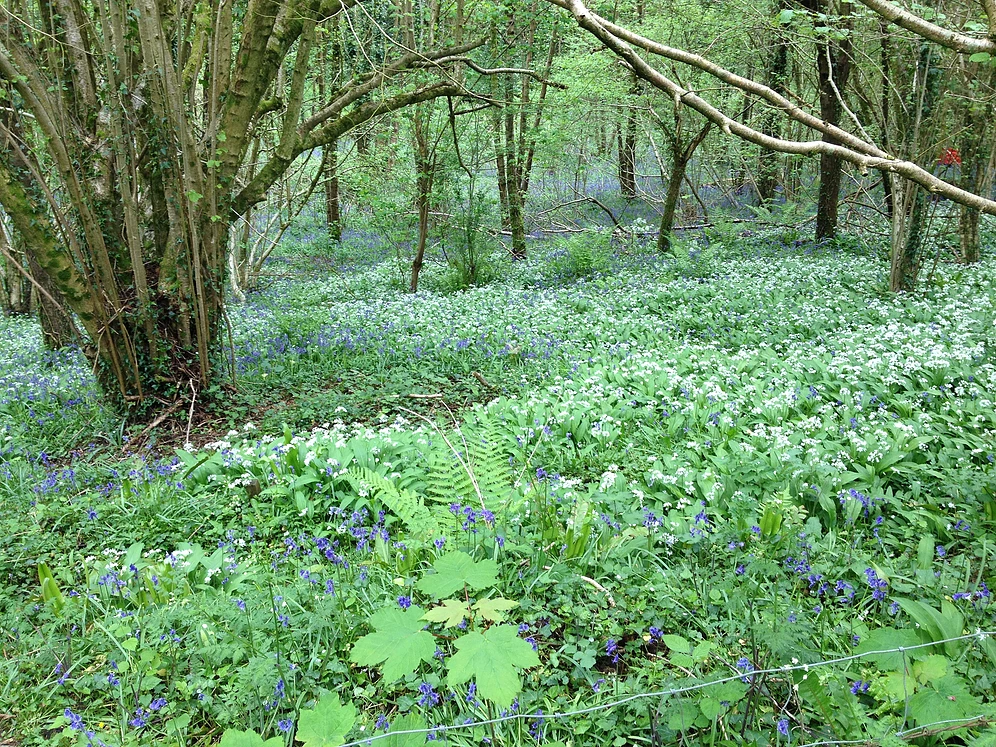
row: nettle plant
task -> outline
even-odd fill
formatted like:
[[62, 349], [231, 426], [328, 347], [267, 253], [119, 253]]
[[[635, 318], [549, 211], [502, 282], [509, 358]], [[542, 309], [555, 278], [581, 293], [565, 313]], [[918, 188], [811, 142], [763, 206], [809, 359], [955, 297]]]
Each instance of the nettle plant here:
[[[415, 585], [415, 589], [436, 602], [426, 610], [412, 602], [411, 596], [399, 596], [396, 606], [381, 608], [366, 621], [373, 631], [357, 639], [348, 659], [356, 665], [379, 668], [378, 688], [393, 689], [400, 683], [411, 687], [423, 672], [426, 676], [417, 687], [420, 697], [412, 704], [431, 708], [442, 700], [435, 688], [442, 680], [438, 673], [445, 667], [445, 683], [452, 689], [468, 684], [466, 702], [479, 708], [482, 700], [489, 716], [495, 707], [508, 713], [522, 689], [521, 671], [541, 664], [533, 645], [519, 636], [519, 628], [508, 621], [507, 613], [519, 606], [519, 602], [493, 594], [498, 584], [499, 566], [493, 559], [475, 560], [465, 552], [457, 551], [443, 554], [433, 563], [433, 573], [426, 574]], [[335, 747], [342, 744], [357, 721], [357, 709], [351, 702], [341, 703], [333, 693], [322, 696], [314, 708], [301, 711], [295, 737], [307, 747]], [[417, 732], [388, 735], [386, 745], [419, 745], [425, 742], [426, 721], [413, 711], [395, 720], [392, 732]], [[251, 747], [283, 744], [282, 736], [264, 742], [256, 732], [228, 729], [222, 741], [222, 747]]]

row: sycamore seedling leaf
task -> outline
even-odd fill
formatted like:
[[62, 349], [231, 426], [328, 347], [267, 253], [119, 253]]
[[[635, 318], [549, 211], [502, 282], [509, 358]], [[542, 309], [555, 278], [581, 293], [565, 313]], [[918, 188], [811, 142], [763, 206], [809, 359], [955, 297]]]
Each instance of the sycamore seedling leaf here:
[[519, 602], [499, 597], [495, 598], [483, 599], [474, 604], [473, 609], [479, 612], [482, 617], [486, 620], [498, 623], [503, 623], [507, 619], [504, 613], [518, 606]]
[[[391, 722], [390, 733], [379, 744], [385, 747], [424, 747], [426, 740], [425, 732], [427, 725], [425, 721], [420, 715], [409, 713]], [[399, 733], [397, 732], [416, 732], [414, 733]]]
[[335, 693], [328, 693], [319, 700], [314, 709], [303, 710], [300, 715], [296, 735], [296, 739], [304, 744], [304, 747], [338, 747], [344, 743], [346, 735], [355, 723], [357, 710], [351, 702], [341, 703]]
[[461, 684], [473, 678], [477, 684], [479, 696], [502, 708], [509, 707], [522, 688], [518, 670], [540, 665], [539, 659], [529, 643], [518, 637], [516, 627], [511, 625], [498, 625], [490, 628], [483, 633], [471, 632], [457, 639], [455, 645], [458, 651], [449, 658], [448, 684], [452, 686]]
[[433, 565], [435, 573], [424, 577], [415, 585], [418, 589], [434, 597], [441, 599], [465, 588], [478, 590], [493, 586], [497, 583], [498, 571], [497, 562], [487, 559], [475, 562], [467, 553], [457, 551], [446, 554], [437, 559]]
[[285, 741], [283, 737], [273, 737], [264, 741], [261, 736], [252, 730], [242, 731], [234, 729], [226, 729], [220, 741], [219, 747], [283, 747]]
[[442, 601], [442, 603], [426, 612], [422, 619], [432, 622], [442, 622], [446, 628], [454, 627], [458, 625], [469, 616], [469, 609], [468, 604], [460, 600], [451, 598]]
[[388, 608], [380, 610], [370, 617], [369, 623], [376, 631], [358, 639], [350, 656], [352, 662], [369, 667], [383, 663], [382, 674], [389, 683], [415, 672], [421, 663], [431, 661], [436, 648], [435, 640], [431, 634], [424, 630], [423, 610], [417, 606], [412, 606], [408, 609]]

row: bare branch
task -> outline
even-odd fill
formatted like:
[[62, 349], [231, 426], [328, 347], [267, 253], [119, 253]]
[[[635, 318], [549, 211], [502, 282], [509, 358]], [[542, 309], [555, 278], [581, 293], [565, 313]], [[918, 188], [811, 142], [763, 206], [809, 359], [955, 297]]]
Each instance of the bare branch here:
[[[962, 54], [985, 52], [996, 55], [996, 40], [973, 37], [938, 26], [887, 0], [859, 0], [867, 7], [883, 18], [930, 41]], [[991, 7], [995, 5], [994, 0], [982, 0], [990, 22], [990, 31], [992, 34], [994, 19]]]
[[[807, 156], [829, 154], [856, 165], [864, 172], [871, 168], [899, 174], [930, 191], [986, 213], [996, 215], [996, 202], [943, 181], [915, 163], [898, 159], [853, 135], [847, 134], [847, 146], [856, 142], [859, 147], [847, 147], [823, 141], [798, 141], [772, 137], [756, 130], [729, 116], [694, 93], [684, 89], [651, 66], [636, 53], [631, 46], [610, 31], [597, 15], [592, 13], [578, 0], [569, 0], [571, 11], [580, 26], [589, 31], [626, 62], [639, 76], [670, 96], [675, 102], [689, 106], [717, 125], [725, 132], [766, 148], [780, 152]], [[825, 125], [815, 129], [822, 132], [827, 130]], [[561, 0], [548, 0], [559, 5]]]
[[464, 57], [449, 57], [437, 61], [441, 64], [449, 62], [464, 62], [469, 68], [482, 75], [490, 75], [513, 74], [524, 75], [532, 78], [545, 85], [554, 87], [563, 90], [567, 90], [568, 86], [564, 84], [544, 77], [532, 69], [504, 67], [500, 68], [485, 68], [478, 65], [471, 59]]

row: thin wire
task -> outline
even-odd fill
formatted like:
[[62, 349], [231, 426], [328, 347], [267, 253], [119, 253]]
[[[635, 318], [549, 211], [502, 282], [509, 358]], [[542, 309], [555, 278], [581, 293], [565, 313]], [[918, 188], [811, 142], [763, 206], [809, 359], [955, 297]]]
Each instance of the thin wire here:
[[[996, 635], [996, 631], [980, 631], [974, 633], [921, 644], [882, 650], [869, 651], [809, 664], [788, 665], [762, 670], [754, 670], [703, 683], [698, 683], [684, 687], [635, 694], [613, 701], [581, 709], [556, 713], [512, 714], [490, 719], [450, 725], [441, 725], [429, 728], [393, 731], [372, 735], [356, 741], [345, 743], [340, 747], [361, 747], [375, 741], [397, 735], [425, 734], [494, 725], [519, 720], [553, 720], [570, 718], [610, 709], [632, 702], [649, 698], [656, 698], [696, 691], [715, 685], [761, 675], [803, 671], [834, 664], [838, 664], [873, 656], [892, 653], [903, 653], [905, 662], [905, 652], [970, 639], [982, 639]], [[913, 729], [895, 733], [899, 736], [950, 723], [968, 723], [981, 717], [976, 716], [971, 718], [947, 720], [921, 725]], [[842, 740], [807, 743], [798, 747], [828, 747], [832, 745], [866, 744], [869, 740]]]
[[928, 730], [933, 727], [943, 725], [957, 723], [969, 723], [975, 721], [985, 720], [988, 717], [984, 714], [980, 714], [973, 717], [969, 717], [956, 719], [950, 719], [934, 722], [903, 731], [896, 732], [894, 736], [901, 737], [916, 732], [922, 732]]

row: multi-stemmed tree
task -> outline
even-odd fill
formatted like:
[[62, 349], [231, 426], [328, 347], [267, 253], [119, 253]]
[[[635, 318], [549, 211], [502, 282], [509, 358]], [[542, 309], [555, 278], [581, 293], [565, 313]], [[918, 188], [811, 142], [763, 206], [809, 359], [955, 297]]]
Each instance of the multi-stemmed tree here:
[[[0, 203], [17, 227], [43, 233], [30, 243], [37, 265], [58, 290], [57, 302], [76, 314], [90, 341], [86, 348], [104, 385], [126, 402], [141, 402], [203, 387], [210, 377], [212, 345], [223, 326], [223, 283], [229, 235], [233, 220], [259, 201], [299, 156], [336, 140], [376, 116], [432, 98], [459, 95], [464, 89], [451, 74], [455, 59], [484, 43], [479, 38], [431, 49], [389, 44], [357, 51], [368, 64], [326, 92], [321, 102], [311, 97], [317, 28], [335, 18], [373, 24], [398, 10], [391, 6], [367, 10], [359, 0], [105, 0], [40, 0], [8, 7], [0, 18], [0, 94], [20, 121], [0, 125], [2, 161]], [[275, 145], [249, 173], [244, 167], [256, 130], [267, 125], [276, 129]]]

